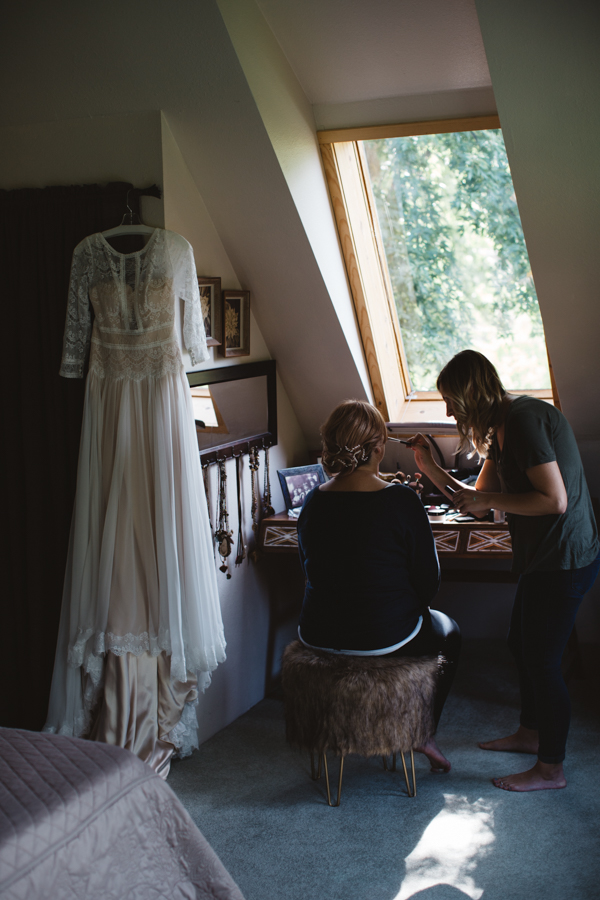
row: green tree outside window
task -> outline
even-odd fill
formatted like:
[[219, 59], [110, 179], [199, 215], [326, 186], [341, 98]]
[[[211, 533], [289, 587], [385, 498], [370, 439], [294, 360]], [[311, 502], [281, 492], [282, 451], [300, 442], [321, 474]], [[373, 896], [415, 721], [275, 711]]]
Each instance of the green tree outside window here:
[[366, 155], [413, 387], [418, 390], [434, 390], [437, 373], [456, 352], [469, 347], [482, 351], [495, 363], [508, 389], [549, 388], [550, 382], [543, 328], [502, 135], [499, 129], [397, 138], [363, 142]]

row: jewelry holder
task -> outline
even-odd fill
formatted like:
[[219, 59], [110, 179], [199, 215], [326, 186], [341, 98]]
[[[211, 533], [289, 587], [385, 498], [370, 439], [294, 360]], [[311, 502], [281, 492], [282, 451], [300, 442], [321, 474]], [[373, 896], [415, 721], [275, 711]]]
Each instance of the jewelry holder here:
[[[272, 359], [262, 362], [223, 367], [187, 373], [192, 393], [196, 418], [196, 428], [211, 528], [215, 544], [221, 560], [220, 570], [230, 579], [229, 559], [236, 541], [235, 566], [240, 565], [247, 555], [242, 526], [242, 485], [243, 457], [248, 456], [252, 488], [251, 512], [255, 546], [248, 556], [255, 562], [258, 558], [256, 544], [261, 517], [273, 515], [269, 458], [269, 448], [277, 444], [276, 364]], [[229, 504], [226, 465], [228, 459], [235, 459], [238, 526], [236, 540], [229, 526]], [[219, 473], [217, 506], [214, 526], [211, 508], [209, 468], [217, 464]], [[260, 450], [264, 451], [263, 494], [261, 501], [259, 484]]]

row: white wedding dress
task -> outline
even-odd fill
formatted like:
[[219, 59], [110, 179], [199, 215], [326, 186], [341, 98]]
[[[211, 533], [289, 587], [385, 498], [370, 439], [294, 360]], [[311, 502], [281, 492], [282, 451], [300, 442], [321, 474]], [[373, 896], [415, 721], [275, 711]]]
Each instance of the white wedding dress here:
[[76, 490], [56, 658], [46, 731], [92, 738], [126, 746], [165, 776], [173, 751], [185, 756], [198, 743], [194, 703], [209, 683], [211, 672], [226, 656], [210, 531], [190, 394], [175, 328], [175, 309], [179, 297], [184, 301], [183, 336], [194, 364], [208, 357], [192, 248], [185, 239], [174, 233], [157, 228], [142, 251], [118, 254], [99, 233], [84, 239], [74, 250], [61, 373], [68, 378], [83, 378], [85, 358], [90, 350]]

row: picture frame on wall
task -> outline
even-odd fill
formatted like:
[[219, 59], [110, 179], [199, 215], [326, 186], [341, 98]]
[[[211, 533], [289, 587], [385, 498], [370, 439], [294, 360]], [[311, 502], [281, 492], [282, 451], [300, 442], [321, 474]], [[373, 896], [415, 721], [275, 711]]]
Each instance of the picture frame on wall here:
[[222, 326], [222, 312], [221, 277], [198, 276], [198, 280], [203, 318], [207, 342], [207, 346], [218, 346], [222, 344], [223, 337]]
[[218, 350], [219, 354], [225, 357], [238, 357], [250, 355], [250, 292], [245, 290], [227, 290], [221, 292], [222, 302], [222, 340]]

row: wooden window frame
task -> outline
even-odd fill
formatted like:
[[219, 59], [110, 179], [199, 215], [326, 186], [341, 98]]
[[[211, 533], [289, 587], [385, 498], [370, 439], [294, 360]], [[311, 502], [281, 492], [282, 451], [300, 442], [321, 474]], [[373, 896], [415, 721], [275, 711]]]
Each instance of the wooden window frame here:
[[[430, 407], [431, 415], [421, 416], [423, 425], [440, 420], [441, 394], [437, 391], [413, 391], [395, 304], [390, 276], [364, 152], [361, 142], [366, 140], [500, 128], [499, 116], [489, 116], [321, 131], [317, 133], [327, 181], [375, 402], [386, 420], [401, 424], [404, 420], [408, 421], [415, 402], [423, 409]], [[518, 392], [547, 400], [560, 408], [552, 366], [548, 359], [552, 388]]]

